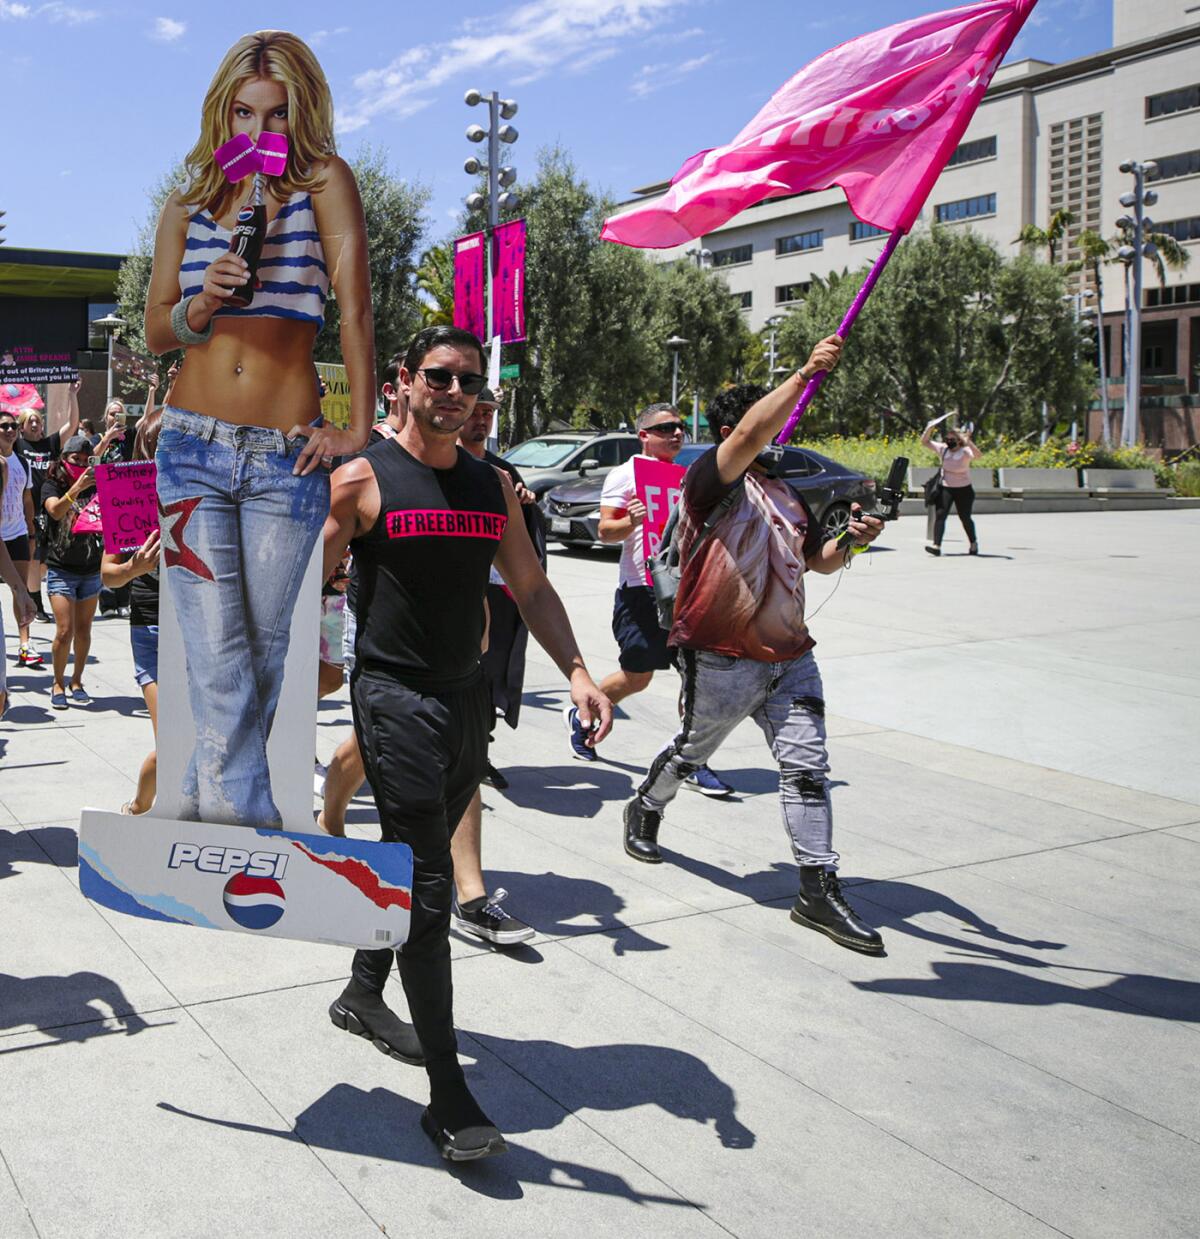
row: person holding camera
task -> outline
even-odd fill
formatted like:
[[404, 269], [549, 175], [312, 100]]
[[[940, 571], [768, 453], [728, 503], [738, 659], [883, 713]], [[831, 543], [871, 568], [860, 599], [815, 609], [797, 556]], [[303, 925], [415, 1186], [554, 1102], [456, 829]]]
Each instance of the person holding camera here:
[[931, 422], [925, 427], [921, 440], [923, 446], [935, 452], [939, 459], [941, 482], [937, 495], [932, 543], [925, 548], [927, 553], [936, 557], [941, 555], [941, 544], [947, 519], [951, 506], [955, 508], [969, 542], [969, 555], [978, 555], [977, 535], [972, 513], [975, 493], [970, 478], [971, 462], [983, 455], [972, 441], [970, 431], [965, 429], [951, 429], [946, 434], [944, 442], [933, 439], [933, 432], [936, 422]]
[[73, 648], [74, 666], [69, 688], [70, 701], [82, 707], [92, 703], [82, 683], [91, 643], [91, 627], [101, 588], [100, 572], [103, 549], [99, 505], [95, 486], [94, 465], [115, 437], [116, 429], [110, 429], [101, 439], [93, 455], [91, 440], [77, 433], [64, 444], [61, 458], [49, 468], [42, 489], [43, 506], [51, 522], [47, 537], [47, 592], [56, 624], [52, 647], [53, 681], [50, 706], [58, 711], [68, 709], [68, 687], [64, 680], [68, 658]]
[[762, 730], [778, 765], [781, 814], [799, 872], [799, 890], [790, 918], [853, 950], [876, 954], [884, 949], [881, 935], [857, 916], [843, 895], [837, 875], [838, 855], [833, 848], [823, 687], [805, 620], [805, 573], [834, 573], [848, 564], [854, 547], [865, 547], [881, 533], [883, 521], [853, 508], [848, 530], [851, 541], [827, 539], [803, 499], [773, 472], [780, 457], [770, 449], [812, 374], [835, 368], [843, 342], [833, 335], [818, 343], [803, 368], [773, 391], [747, 384], [719, 393], [706, 412], [716, 446], [692, 464], [685, 476], [675, 537], [682, 566], [669, 640], [677, 649], [684, 683], [682, 721], [674, 739], [654, 758], [647, 775], [624, 811], [624, 847], [628, 856], [645, 863], [661, 863], [658, 837], [663, 814], [688, 776], [702, 765], [744, 719], [752, 717]]

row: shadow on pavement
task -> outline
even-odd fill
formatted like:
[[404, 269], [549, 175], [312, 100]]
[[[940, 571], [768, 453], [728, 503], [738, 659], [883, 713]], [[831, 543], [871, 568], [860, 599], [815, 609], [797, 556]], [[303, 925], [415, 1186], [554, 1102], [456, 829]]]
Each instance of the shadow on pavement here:
[[[865, 991], [941, 1000], [983, 1002], [1035, 1006], [1065, 1004], [1111, 1011], [1117, 1013], [1187, 1021], [1200, 1020], [1200, 982], [1135, 973], [1125, 973], [1079, 967], [1005, 948], [1016, 947], [1037, 951], [1060, 951], [1068, 944], [1018, 937], [1002, 930], [946, 895], [911, 883], [880, 880], [855, 887], [854, 893], [871, 906], [865, 913], [883, 932], [896, 931], [950, 948], [983, 962], [931, 961], [933, 977], [880, 979], [853, 984]], [[1113, 978], [1106, 984], [1091, 988], [1064, 980], [1033, 976], [1029, 970], [1047, 970]], [[913, 922], [912, 917], [924, 913], [940, 914], [959, 922], [964, 937]]]
[[[546, 1081], [543, 1086], [566, 1098], [572, 1111], [583, 1109], [613, 1112], [653, 1104], [676, 1118], [713, 1127], [724, 1148], [749, 1149], [755, 1145], [756, 1135], [736, 1118], [736, 1093], [700, 1059], [690, 1053], [661, 1045], [628, 1043], [573, 1047], [542, 1039], [519, 1040], [475, 1032], [462, 1034], [527, 1079]], [[548, 1122], [521, 1122], [516, 1114], [508, 1119], [509, 1130], [526, 1131], [556, 1126], [566, 1115], [557, 1109]]]
[[[39, 827], [15, 831], [0, 830], [0, 879], [16, 875], [15, 864], [52, 864], [64, 869], [77, 867], [77, 836], [75, 830], [67, 827]], [[0, 1008], [0, 1019], [4, 1014]]]
[[511, 804], [565, 817], [591, 818], [596, 816], [608, 801], [626, 801], [632, 796], [633, 783], [629, 777], [609, 769], [600, 763], [579, 762], [566, 766], [526, 767], [506, 767], [509, 787], [501, 796]]
[[149, 1027], [144, 1019], [133, 1011], [120, 986], [110, 978], [98, 973], [82, 971], [67, 975], [48, 975], [26, 978], [0, 973], [0, 1028], [15, 1028], [32, 1025], [55, 1041], [81, 1041], [110, 1032], [101, 1022], [111, 1017], [94, 1004], [99, 1002], [110, 1008], [112, 1017], [124, 1025], [123, 1033], [133, 1035]]
[[[228, 1129], [302, 1143], [309, 1147], [345, 1153], [371, 1159], [433, 1167], [444, 1166], [465, 1188], [494, 1199], [521, 1199], [524, 1195], [522, 1183], [620, 1197], [636, 1202], [695, 1207], [679, 1197], [644, 1193], [634, 1188], [619, 1174], [552, 1158], [512, 1143], [506, 1156], [451, 1168], [440, 1157], [418, 1124], [422, 1106], [380, 1087], [368, 1092], [347, 1084], [337, 1084], [297, 1117], [294, 1130], [283, 1130], [202, 1115], [159, 1101], [159, 1108], [170, 1113]], [[555, 1111], [560, 1122], [566, 1113], [540, 1094], [532, 1104]], [[513, 1130], [512, 1125], [501, 1122], [502, 1131]], [[537, 1128], [554, 1125], [538, 1123]]]
[[611, 930], [622, 931], [621, 936], [613, 939], [614, 955], [634, 951], [655, 951], [669, 949], [666, 945], [652, 940], [622, 921], [619, 915], [626, 907], [626, 901], [606, 884], [593, 879], [564, 876], [550, 871], [535, 874], [488, 870], [488, 878], [492, 888], [503, 887], [508, 893], [508, 905], [543, 935], [565, 938]]

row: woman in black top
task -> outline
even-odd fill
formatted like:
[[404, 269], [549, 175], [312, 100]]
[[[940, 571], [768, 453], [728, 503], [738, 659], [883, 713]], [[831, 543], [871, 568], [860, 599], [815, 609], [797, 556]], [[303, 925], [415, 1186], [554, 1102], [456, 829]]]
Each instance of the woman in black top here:
[[23, 460], [30, 475], [33, 508], [35, 515], [35, 540], [34, 553], [29, 564], [27, 580], [28, 588], [35, 601], [38, 622], [52, 622], [52, 617], [47, 612], [40, 592], [46, 573], [46, 549], [47, 517], [42, 506], [41, 489], [50, 466], [60, 458], [63, 444], [76, 434], [79, 423], [78, 391], [81, 382], [77, 380], [70, 385], [68, 421], [57, 431], [47, 435], [44, 415], [40, 409], [31, 409], [19, 415], [20, 433], [15, 449]]
[[[160, 534], [155, 529], [136, 552], [127, 555], [105, 553], [102, 558], [101, 575], [104, 586], [112, 591], [129, 585], [130, 615], [130, 635], [136, 681], [141, 689], [150, 716], [156, 747], [157, 741], [157, 704]], [[157, 752], [155, 746], [141, 764], [135, 796], [122, 807], [122, 813], [135, 814], [148, 813], [156, 797]], [[133, 458], [153, 460], [156, 449], [162, 415], [161, 407], [147, 414], [140, 425], [136, 438]]]
[[93, 469], [87, 463], [93, 447], [84, 435], [76, 435], [64, 445], [62, 457], [49, 468], [42, 490], [43, 507], [50, 520], [47, 538], [47, 588], [56, 624], [52, 650], [54, 676], [50, 706], [61, 711], [69, 707], [64, 679], [68, 657], [73, 647], [74, 667], [70, 687], [71, 702], [84, 707], [92, 702], [81, 683], [91, 643], [91, 626], [101, 586], [100, 579], [102, 539]]

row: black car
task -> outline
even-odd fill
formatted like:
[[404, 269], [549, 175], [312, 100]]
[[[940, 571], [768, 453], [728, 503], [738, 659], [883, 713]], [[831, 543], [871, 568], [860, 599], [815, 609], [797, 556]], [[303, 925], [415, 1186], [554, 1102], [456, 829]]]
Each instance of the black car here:
[[[868, 508], [874, 505], [875, 481], [810, 449], [785, 447], [781, 475], [806, 502], [828, 536], [837, 536], [848, 524], [851, 503], [856, 502]], [[603, 478], [587, 477], [552, 487], [541, 500], [549, 539], [568, 545], [602, 547], [598, 535], [600, 500], [603, 488]], [[710, 448], [708, 444], [688, 444], [681, 449], [675, 461], [686, 467]]]

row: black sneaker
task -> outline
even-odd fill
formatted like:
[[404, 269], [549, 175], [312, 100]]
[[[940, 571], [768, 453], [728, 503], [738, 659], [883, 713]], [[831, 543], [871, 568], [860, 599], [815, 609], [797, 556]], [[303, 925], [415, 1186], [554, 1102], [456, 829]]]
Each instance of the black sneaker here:
[[507, 1152], [507, 1145], [503, 1136], [482, 1111], [463, 1082], [450, 1085], [433, 1085], [430, 1105], [423, 1111], [420, 1121], [422, 1128], [434, 1143], [443, 1159], [454, 1162], [472, 1161]]
[[507, 898], [507, 892], [502, 888], [497, 890], [490, 896], [482, 896], [457, 906], [454, 913], [454, 924], [459, 931], [501, 946], [515, 945], [532, 939], [535, 935], [535, 929], [507, 913], [502, 906], [503, 900]]
[[880, 933], [861, 920], [845, 900], [836, 872], [820, 866], [800, 866], [800, 890], [790, 915], [794, 922], [823, 933], [842, 946], [865, 953], [880, 954], [885, 950]]
[[661, 813], [644, 808], [639, 796], [635, 796], [624, 808], [624, 849], [629, 856], [645, 863], [662, 863], [663, 858], [656, 843], [661, 821]]
[[937, 558], [941, 555], [941, 551], [940, 546], [932, 545], [926, 545], [925, 548], [926, 553]]
[[351, 981], [339, 997], [329, 1008], [329, 1016], [335, 1026], [371, 1042], [377, 1049], [391, 1057], [412, 1066], [424, 1066], [424, 1055], [413, 1026], [399, 1019], [384, 1002], [382, 996], [370, 993]]
[[482, 780], [483, 783], [489, 785], [499, 791], [504, 791], [508, 789], [509, 785], [509, 780], [488, 761], [486, 765], [486, 771]]

